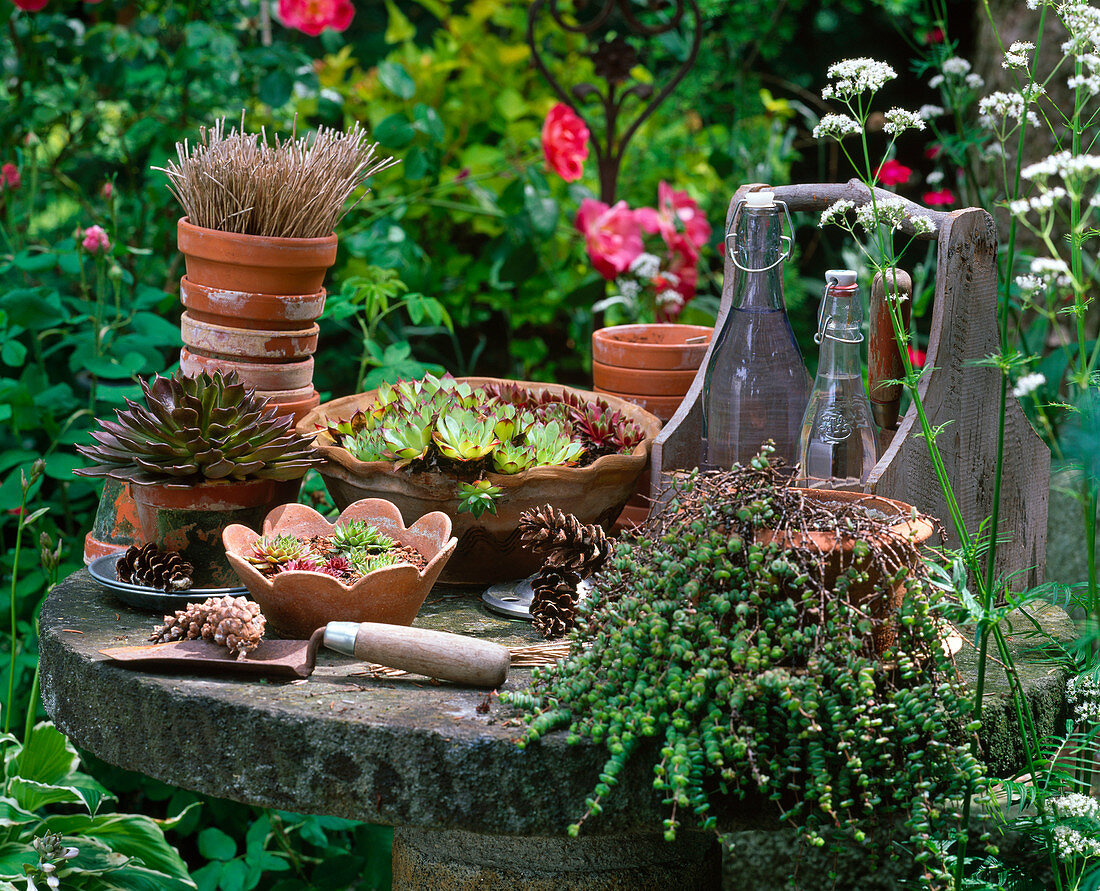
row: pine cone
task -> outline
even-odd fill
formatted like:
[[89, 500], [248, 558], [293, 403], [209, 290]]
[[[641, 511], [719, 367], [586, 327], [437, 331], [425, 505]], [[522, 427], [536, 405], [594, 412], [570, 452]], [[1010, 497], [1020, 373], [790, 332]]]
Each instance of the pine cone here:
[[184, 590], [191, 587], [194, 570], [192, 565], [177, 552], [170, 550], [161, 551], [155, 543], [150, 542], [140, 547], [131, 545], [116, 563], [116, 576], [121, 581], [132, 584], [155, 588], [167, 592]]
[[568, 568], [555, 567], [547, 565], [532, 581], [534, 595], [530, 611], [534, 619], [534, 627], [546, 638], [560, 637], [573, 628], [576, 622], [576, 603], [578, 596], [577, 587], [581, 580], [579, 574]]
[[260, 644], [264, 633], [266, 622], [258, 604], [241, 597], [209, 598], [202, 603], [189, 603], [186, 609], [177, 611], [174, 616], [164, 616], [164, 623], [155, 629], [148, 640], [156, 643], [203, 638], [224, 646], [239, 659], [243, 659]]
[[585, 577], [599, 569], [610, 555], [611, 547], [602, 528], [595, 524], [582, 524], [574, 515], [565, 513], [548, 504], [537, 509], [522, 513], [519, 526], [523, 543], [545, 558], [548, 566], [568, 568]]

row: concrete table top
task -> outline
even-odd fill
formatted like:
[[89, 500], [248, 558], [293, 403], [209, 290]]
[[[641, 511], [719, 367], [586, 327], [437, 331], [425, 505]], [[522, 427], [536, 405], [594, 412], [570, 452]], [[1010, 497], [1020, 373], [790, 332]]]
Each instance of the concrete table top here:
[[[42, 693], [47, 712], [75, 743], [107, 761], [195, 791], [263, 806], [425, 829], [459, 829], [474, 833], [558, 836], [579, 817], [606, 758], [605, 749], [589, 744], [567, 745], [565, 732], [556, 732], [524, 751], [514, 745], [524, 728], [512, 712], [493, 699], [487, 715], [476, 711], [486, 692], [416, 677], [382, 680], [366, 676], [364, 664], [323, 649], [309, 680], [292, 682], [154, 672], [123, 667], [98, 654], [101, 648], [142, 644], [161, 617], [125, 607], [82, 570], [55, 587], [39, 617]], [[491, 639], [511, 647], [540, 641], [529, 624], [489, 614], [475, 593], [435, 591], [415, 624]], [[585, 834], [656, 829], [667, 813], [652, 789], [651, 767], [638, 757], [627, 767], [600, 818], [587, 821]], [[1012, 773], [1020, 745], [1012, 737], [1002, 671], [990, 666], [983, 742], [994, 772]], [[1042, 664], [1028, 665], [1023, 658], [1022, 673], [1041, 734], [1060, 728], [1065, 708], [1063, 675]], [[732, 828], [769, 822], [760, 809], [742, 804], [722, 821]], [[1041, 619], [1063, 641], [1074, 638], [1073, 626], [1062, 611], [1050, 606]], [[965, 646], [959, 658], [960, 676], [972, 682], [976, 671], [974, 655]], [[531, 671], [513, 668], [504, 689], [524, 689]], [[1023, 648], [1027, 640], [1013, 635], [1013, 648]]]
[[[497, 834], [559, 835], [580, 816], [607, 755], [601, 747], [568, 745], [562, 731], [523, 751], [514, 745], [524, 727], [494, 696], [488, 714], [478, 714], [487, 692], [411, 676], [383, 681], [364, 674], [365, 664], [321, 648], [313, 675], [307, 681], [279, 681], [157, 672], [127, 668], [98, 654], [101, 648], [142, 644], [162, 617], [127, 607], [82, 571], [59, 583], [43, 606], [40, 618], [41, 687], [45, 707], [60, 729], [77, 744], [109, 762], [213, 796], [304, 813], [319, 813], [400, 826], [459, 829]], [[476, 592], [434, 592], [414, 624], [491, 639], [509, 646], [529, 645], [542, 640], [527, 622], [498, 617], [484, 609]], [[665, 810], [652, 789], [650, 768], [638, 765], [636, 781], [627, 776], [600, 818], [585, 825], [594, 832], [659, 827]], [[504, 689], [524, 689], [530, 678], [530, 670], [513, 669]]]

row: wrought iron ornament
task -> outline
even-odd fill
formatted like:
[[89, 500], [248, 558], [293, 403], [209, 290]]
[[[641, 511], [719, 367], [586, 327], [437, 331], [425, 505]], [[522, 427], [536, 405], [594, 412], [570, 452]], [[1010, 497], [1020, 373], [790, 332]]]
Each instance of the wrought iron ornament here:
[[[674, 90], [694, 65], [701, 44], [702, 24], [696, 0], [577, 0], [563, 3], [558, 0], [533, 0], [529, 11], [527, 37], [535, 66], [562, 100], [584, 121], [589, 130], [600, 182], [600, 199], [609, 205], [615, 202], [619, 174], [626, 148], [640, 126]], [[576, 84], [568, 89], [549, 71], [544, 54], [546, 48], [536, 37], [536, 25], [544, 13], [552, 25], [566, 32], [585, 36], [591, 44], [586, 53], [592, 60], [596, 75], [605, 82], [605, 89], [588, 82]], [[691, 42], [687, 57], [671, 74], [660, 91], [655, 94], [653, 85], [639, 82], [631, 84], [631, 72], [639, 63], [638, 52], [628, 37], [652, 39], [678, 30], [683, 26], [687, 28]], [[628, 103], [641, 111], [620, 130]], [[591, 112], [602, 109], [603, 129], [594, 127]], [[658, 20], [653, 24], [646, 24], [639, 15]], [[689, 26], [688, 13], [694, 23]]]

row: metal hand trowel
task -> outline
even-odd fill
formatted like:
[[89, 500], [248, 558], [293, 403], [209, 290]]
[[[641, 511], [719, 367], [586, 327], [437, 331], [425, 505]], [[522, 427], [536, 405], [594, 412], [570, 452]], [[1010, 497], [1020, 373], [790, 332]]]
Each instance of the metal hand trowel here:
[[331, 622], [314, 632], [309, 640], [265, 640], [244, 659], [237, 660], [223, 647], [202, 639], [161, 644], [109, 648], [98, 651], [110, 659], [140, 667], [159, 666], [199, 672], [255, 674], [266, 677], [307, 677], [313, 672], [318, 648], [322, 645], [361, 660], [461, 684], [496, 688], [506, 679], [511, 657], [508, 648], [492, 642], [442, 631], [376, 623]]

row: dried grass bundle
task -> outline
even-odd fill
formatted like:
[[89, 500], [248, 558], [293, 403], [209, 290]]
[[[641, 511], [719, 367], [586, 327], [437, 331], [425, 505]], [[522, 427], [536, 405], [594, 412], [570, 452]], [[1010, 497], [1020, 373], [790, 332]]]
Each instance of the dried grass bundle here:
[[368, 178], [398, 162], [392, 157], [376, 158], [377, 143], [368, 143], [366, 133], [357, 122], [348, 133], [321, 127], [312, 135], [281, 140], [276, 134], [273, 145], [268, 144], [266, 132], [245, 134], [242, 124], [226, 134], [224, 118], [210, 128], [202, 127], [198, 144], [176, 143], [178, 161], [169, 161], [166, 168], [157, 168], [169, 178], [169, 186], [193, 225], [228, 232], [275, 237], [313, 238], [329, 236], [348, 209], [344, 206], [355, 190]]

